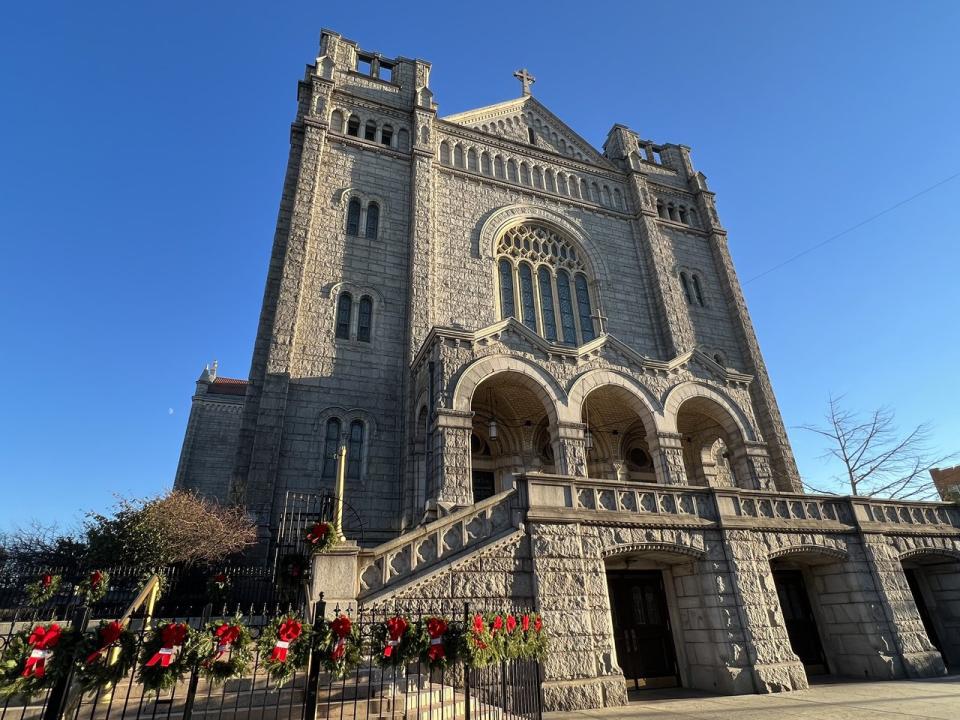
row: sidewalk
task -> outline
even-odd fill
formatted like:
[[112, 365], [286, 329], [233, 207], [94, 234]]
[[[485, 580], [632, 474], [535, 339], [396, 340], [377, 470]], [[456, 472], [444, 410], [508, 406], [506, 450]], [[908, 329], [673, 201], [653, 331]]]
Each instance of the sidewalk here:
[[547, 713], [544, 717], [550, 720], [596, 718], [613, 719], [646, 717], [656, 720], [907, 720], [918, 718], [930, 718], [940, 720], [957, 720], [960, 716], [960, 675], [943, 678], [881, 682], [863, 682], [836, 680], [814, 684], [809, 690], [763, 695], [719, 696], [691, 690], [648, 691], [631, 693], [631, 702], [627, 707], [559, 713]]

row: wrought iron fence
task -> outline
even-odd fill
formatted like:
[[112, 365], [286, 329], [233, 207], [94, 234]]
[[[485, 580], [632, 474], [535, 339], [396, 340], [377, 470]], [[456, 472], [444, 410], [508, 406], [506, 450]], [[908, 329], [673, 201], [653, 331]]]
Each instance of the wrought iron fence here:
[[[388, 619], [399, 613], [414, 621], [433, 615], [447, 616], [451, 632], [462, 632], [473, 615], [469, 607], [462, 605], [407, 607], [399, 606], [364, 608], [349, 613], [360, 636], [360, 662], [346, 677], [336, 678], [321, 666], [322, 648], [315, 648], [309, 667], [294, 674], [290, 682], [280, 687], [269, 677], [257, 650], [245, 675], [218, 685], [206, 680], [195, 663], [189, 675], [171, 689], [157, 694], [146, 693], [133, 670], [113, 687], [102, 687], [94, 692], [82, 693], [66, 681], [32, 698], [13, 696], [0, 700], [0, 720], [97, 720], [223, 718], [289, 720], [384, 718], [423, 718], [439, 720], [486, 718], [501, 720], [510, 718], [538, 720], [542, 714], [540, 662], [532, 659], [505, 660], [483, 668], [469, 668], [460, 660], [438, 669], [416, 661], [394, 666], [382, 666], [375, 635]], [[71, 623], [80, 630], [87, 628], [89, 608], [63, 605], [41, 614], [28, 611], [0, 624], [0, 650], [6, 650], [14, 634], [39, 622]], [[133, 616], [130, 627], [136, 635], [138, 657], [149, 629], [168, 622], [184, 622], [199, 630], [212, 620], [232, 620], [234, 613], [218, 613], [208, 606], [202, 615], [167, 613], [151, 618]], [[290, 607], [246, 606], [239, 615], [255, 640], [277, 616], [291, 611]], [[323, 626], [323, 602], [317, 608], [316, 628]]]

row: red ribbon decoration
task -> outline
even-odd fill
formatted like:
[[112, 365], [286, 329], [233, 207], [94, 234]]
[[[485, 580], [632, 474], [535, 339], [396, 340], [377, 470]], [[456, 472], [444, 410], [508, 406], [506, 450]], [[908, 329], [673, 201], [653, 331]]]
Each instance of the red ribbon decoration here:
[[100, 641], [100, 645], [99, 649], [89, 655], [86, 660], [86, 665], [91, 665], [115, 643], [117, 642], [123, 630], [123, 626], [118, 621], [114, 621], [101, 627], [99, 631]]
[[298, 638], [302, 631], [302, 624], [294, 619], [286, 619], [280, 626], [277, 633], [278, 639], [271, 654], [271, 660], [282, 663], [286, 661], [290, 644]]
[[521, 623], [521, 627], [524, 632], [528, 632], [530, 625], [530, 616], [526, 614], [522, 616]]
[[407, 621], [399, 615], [389, 619], [386, 623], [388, 634], [387, 644], [383, 652], [383, 657], [388, 658], [392, 657], [393, 649], [400, 644], [400, 639], [406, 631], [408, 627]]
[[498, 615], [495, 618], [492, 625], [492, 631], [497, 632], [503, 628], [504, 622], [502, 617]]
[[512, 633], [516, 629], [517, 623], [515, 616], [511, 615], [508, 615], [506, 621], [506, 628], [508, 633]]
[[447, 629], [447, 623], [441, 618], [437, 617], [433, 617], [427, 620], [427, 629], [430, 639], [430, 644], [427, 655], [429, 661], [435, 662], [445, 657], [445, 649], [443, 643], [443, 636]]
[[103, 574], [100, 570], [96, 570], [91, 573], [89, 580], [90, 588], [95, 591], [100, 585], [103, 579]]
[[351, 620], [345, 615], [342, 614], [331, 622], [331, 627], [336, 639], [334, 646], [331, 653], [331, 658], [335, 661], [342, 659], [346, 650], [346, 638], [349, 634], [351, 630], [352, 624]]
[[316, 544], [321, 540], [325, 538], [330, 529], [328, 523], [323, 522], [314, 524], [311, 530], [307, 535], [306, 539], [312, 544]]
[[235, 625], [230, 625], [227, 623], [222, 623], [214, 632], [218, 644], [215, 657], [212, 659], [216, 660], [223, 656], [239, 638], [241, 631], [239, 627]]
[[478, 614], [474, 616], [473, 627], [474, 641], [478, 649], [484, 649], [487, 647], [486, 643], [481, 640], [482, 635], [487, 630], [482, 616]]
[[26, 661], [24, 670], [21, 675], [25, 678], [32, 677], [42, 678], [45, 674], [45, 665], [46, 661], [52, 653], [52, 649], [58, 644], [61, 636], [61, 628], [56, 624], [52, 624], [48, 627], [36, 626], [28, 638], [28, 644], [32, 646], [32, 651]]
[[43, 574], [41, 581], [42, 586], [44, 589], [49, 588], [52, 583], [52, 574]]
[[182, 623], [169, 623], [163, 629], [161, 633], [161, 638], [162, 646], [150, 659], [145, 666], [152, 667], [158, 663], [165, 668], [169, 666], [172, 660], [176, 648], [183, 644], [187, 634], [188, 629], [186, 625]]
[[538, 615], [535, 620], [534, 627], [536, 632], [538, 633], [541, 631], [542, 627], [542, 620]]

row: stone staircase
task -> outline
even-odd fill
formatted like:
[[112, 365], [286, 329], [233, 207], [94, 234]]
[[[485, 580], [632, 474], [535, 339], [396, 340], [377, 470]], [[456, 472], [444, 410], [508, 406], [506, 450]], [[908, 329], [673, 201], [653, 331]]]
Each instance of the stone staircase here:
[[403, 587], [423, 579], [432, 572], [468, 557], [480, 550], [523, 530], [523, 509], [517, 488], [512, 488], [466, 508], [458, 510], [432, 522], [413, 529], [394, 539], [374, 548], [360, 551], [358, 572], [360, 587], [359, 600], [366, 604], [382, 601]]

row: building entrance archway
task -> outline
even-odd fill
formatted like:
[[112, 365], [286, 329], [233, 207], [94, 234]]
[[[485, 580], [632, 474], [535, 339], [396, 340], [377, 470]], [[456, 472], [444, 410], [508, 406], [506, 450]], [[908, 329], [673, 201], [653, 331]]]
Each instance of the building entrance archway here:
[[908, 586], [924, 628], [931, 643], [940, 653], [949, 672], [960, 671], [960, 595], [956, 579], [960, 574], [960, 558], [950, 554], [932, 551], [911, 554], [901, 560]]

